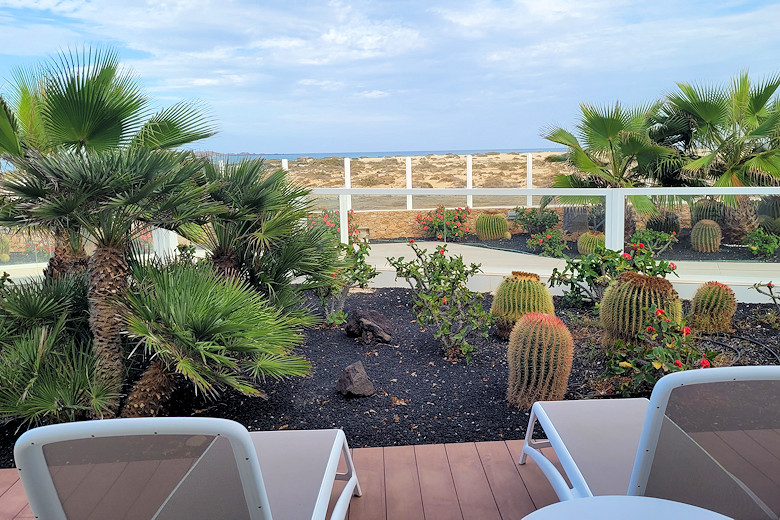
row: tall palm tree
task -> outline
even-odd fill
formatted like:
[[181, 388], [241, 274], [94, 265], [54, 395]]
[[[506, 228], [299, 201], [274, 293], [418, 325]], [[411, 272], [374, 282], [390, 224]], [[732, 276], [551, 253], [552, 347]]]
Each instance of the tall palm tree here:
[[[45, 155], [30, 151], [25, 158], [12, 157], [11, 162], [17, 168], [4, 179], [3, 186], [15, 198], [18, 211], [29, 225], [49, 226], [64, 219], [72, 219], [96, 248], [88, 262], [90, 327], [93, 335], [98, 372], [117, 395], [121, 386], [124, 366], [120, 333], [123, 327], [116, 298], [124, 295], [128, 282], [127, 250], [136, 233], [151, 226], [174, 226], [203, 217], [216, 209], [216, 204], [207, 200], [207, 193], [212, 187], [208, 182], [195, 182], [204, 164], [187, 152], [172, 152], [130, 146], [101, 152], [59, 149]], [[118, 400], [113, 407], [116, 412]]]
[[[182, 102], [155, 113], [132, 73], [121, 67], [116, 51], [85, 48], [79, 51], [64, 52], [50, 60], [47, 64], [30, 69], [16, 69], [7, 101], [0, 97], [0, 155], [23, 157], [33, 151], [46, 154], [61, 149], [102, 151], [125, 146], [141, 146], [153, 149], [169, 149], [214, 135], [214, 124], [195, 104]], [[48, 223], [55, 238], [55, 250], [46, 273], [53, 275], [86, 263], [81, 234], [74, 220], [66, 218]], [[6, 223], [17, 224], [24, 219], [15, 213], [12, 205], [7, 207], [3, 219]]]
[[[679, 151], [691, 157], [683, 164], [682, 170], [713, 181], [715, 186], [743, 186], [775, 184], [780, 177], [780, 105], [776, 94], [780, 85], [780, 75], [774, 75], [761, 82], [752, 82], [745, 71], [732, 78], [728, 86], [678, 84], [678, 89], [667, 96], [662, 112], [664, 120], [671, 125], [684, 129], [676, 145]], [[755, 210], [747, 197], [727, 197], [726, 201], [731, 208], [726, 212], [731, 224], [726, 226], [732, 233], [732, 239], [738, 241], [758, 226]]]

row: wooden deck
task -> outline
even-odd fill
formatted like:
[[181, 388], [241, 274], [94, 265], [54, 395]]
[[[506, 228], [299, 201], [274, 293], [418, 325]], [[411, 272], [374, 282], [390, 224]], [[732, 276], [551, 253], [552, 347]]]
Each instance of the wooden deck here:
[[[557, 501], [555, 494], [539, 468], [531, 461], [522, 466], [516, 464], [524, 441], [509, 441], [368, 448], [353, 449], [352, 455], [364, 496], [352, 498], [348, 520], [437, 520], [497, 520], [518, 519], [539, 508]], [[15, 469], [0, 470], [0, 520], [34, 519]], [[545, 450], [547, 456], [553, 455]]]

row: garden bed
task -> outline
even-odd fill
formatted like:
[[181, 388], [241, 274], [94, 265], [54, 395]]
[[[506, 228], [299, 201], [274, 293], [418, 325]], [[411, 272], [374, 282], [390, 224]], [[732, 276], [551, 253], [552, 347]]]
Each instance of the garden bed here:
[[[508, 407], [505, 398], [507, 382], [506, 343], [492, 334], [488, 340], [476, 340], [477, 351], [471, 364], [446, 360], [431, 330], [420, 330], [411, 305], [411, 291], [404, 289], [377, 289], [350, 295], [345, 309], [375, 309], [390, 319], [394, 328], [390, 344], [365, 345], [349, 337], [339, 328], [315, 328], [306, 331], [301, 353], [313, 363], [311, 376], [266, 384], [267, 400], [228, 393], [221, 400], [209, 402], [194, 398], [190, 386], [180, 389], [170, 414], [221, 417], [237, 420], [252, 430], [301, 429], [342, 427], [353, 447], [518, 439], [524, 436], [529, 412]], [[566, 398], [610, 397], [610, 383], [598, 379], [604, 369], [605, 358], [600, 346], [598, 320], [591, 309], [564, 308], [556, 297], [556, 313], [571, 330], [575, 341], [575, 356]], [[719, 349], [741, 364], [776, 364], [780, 343], [776, 330], [766, 316], [775, 306], [740, 304], [735, 319], [736, 333], [712, 338], [733, 348], [711, 343], [708, 348]], [[343, 368], [356, 361], [362, 361], [377, 390], [374, 396], [363, 398], [345, 398], [336, 392], [335, 385]], [[0, 467], [12, 467], [12, 449], [18, 423], [0, 427]], [[490, 296], [486, 296], [485, 306], [490, 306]]]

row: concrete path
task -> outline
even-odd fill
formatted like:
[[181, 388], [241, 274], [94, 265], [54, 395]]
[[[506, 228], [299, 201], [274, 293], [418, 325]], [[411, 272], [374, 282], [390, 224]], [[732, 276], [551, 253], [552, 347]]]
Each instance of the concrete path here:
[[[683, 299], [690, 299], [699, 286], [708, 281], [717, 281], [727, 284], [734, 290], [738, 300], [747, 303], [771, 303], [769, 298], [749, 288], [753, 283], [773, 281], [780, 284], [780, 263], [748, 262], [732, 262], [676, 261], [678, 278], [672, 275], [667, 277]], [[548, 280], [554, 268], [562, 269], [565, 265], [564, 260], [516, 252], [497, 250], [467, 244], [447, 243], [448, 254], [461, 255], [467, 263], [481, 263], [482, 273], [474, 277], [469, 285], [471, 289], [483, 292], [494, 291], [503, 278], [513, 271], [525, 271], [539, 274], [544, 281]], [[380, 275], [374, 279], [373, 287], [409, 287], [405, 279], [395, 280], [395, 271], [387, 261], [387, 257], [396, 257], [403, 256], [408, 259], [415, 255], [406, 243], [371, 244], [369, 262], [380, 271]], [[418, 241], [416, 245], [427, 250], [442, 246], [441, 242]], [[560, 287], [555, 287], [551, 292], [558, 295], [562, 294]]]

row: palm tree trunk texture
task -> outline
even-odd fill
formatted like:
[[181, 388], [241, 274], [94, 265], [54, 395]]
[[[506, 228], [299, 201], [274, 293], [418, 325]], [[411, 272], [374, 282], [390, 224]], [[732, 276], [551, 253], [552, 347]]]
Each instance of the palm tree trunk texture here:
[[88, 258], [84, 251], [73, 251], [66, 231], [59, 231], [54, 234], [54, 250], [53, 255], [49, 260], [46, 268], [44, 272], [44, 276], [50, 279], [54, 279], [64, 275], [85, 271], [87, 267]]
[[[123, 382], [124, 364], [121, 339], [122, 323], [120, 310], [117, 298], [126, 292], [128, 281], [128, 266], [124, 252], [110, 247], [98, 247], [89, 259], [88, 265], [89, 285], [88, 296], [90, 317], [89, 321], [94, 340], [94, 349], [98, 375], [109, 384], [112, 392], [119, 396]], [[118, 413], [119, 397], [109, 408]]]
[[171, 374], [167, 373], [158, 361], [153, 361], [133, 387], [122, 410], [121, 417], [150, 417], [157, 416], [169, 399], [175, 387], [175, 383]]
[[238, 278], [240, 272], [238, 262], [233, 253], [229, 251], [219, 250], [212, 255], [211, 260], [212, 264], [218, 273], [226, 279]]
[[744, 238], [759, 227], [759, 223], [755, 206], [749, 196], [741, 195], [737, 197], [737, 203], [735, 207], [726, 207], [724, 216], [723, 235], [726, 242], [729, 243], [739, 244], [743, 242]]

